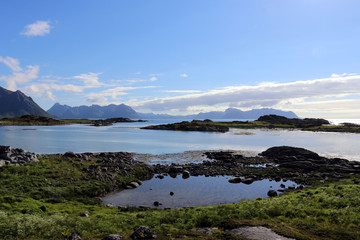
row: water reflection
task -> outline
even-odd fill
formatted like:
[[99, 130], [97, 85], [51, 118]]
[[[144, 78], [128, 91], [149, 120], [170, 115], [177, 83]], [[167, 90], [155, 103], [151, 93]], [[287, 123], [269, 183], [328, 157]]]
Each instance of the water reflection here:
[[296, 182], [288, 181], [271, 181], [267, 179], [254, 182], [248, 185], [241, 183], [233, 184], [228, 182], [230, 176], [208, 177], [202, 176], [192, 177], [184, 179], [179, 174], [175, 179], [168, 176], [161, 179], [155, 177], [148, 181], [146, 181], [139, 187], [135, 189], [130, 189], [115, 193], [103, 198], [103, 204], [111, 204], [115, 206], [142, 206], [153, 207], [155, 202], [161, 203], [158, 208], [173, 208], [197, 206], [208, 206], [229, 203], [234, 203], [241, 200], [254, 199], [258, 197], [266, 198], [269, 190], [276, 190], [281, 189], [280, 185], [283, 184], [286, 188], [290, 186], [297, 186]]

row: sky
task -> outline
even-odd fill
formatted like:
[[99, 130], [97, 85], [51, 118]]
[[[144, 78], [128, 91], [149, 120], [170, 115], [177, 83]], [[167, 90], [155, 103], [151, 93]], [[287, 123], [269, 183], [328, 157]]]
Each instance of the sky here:
[[72, 106], [89, 105], [127, 104], [139, 112], [169, 113], [173, 115], [225, 110], [230, 107], [246, 110], [257, 108], [273, 108], [294, 112], [301, 117], [346, 118], [360, 118], [360, 13], [360, 1], [356, 0], [183, 0], [75, 0], [1, 0], [0, 5], [0, 86], [13, 91], [19, 90], [30, 96], [46, 111], [56, 102]]

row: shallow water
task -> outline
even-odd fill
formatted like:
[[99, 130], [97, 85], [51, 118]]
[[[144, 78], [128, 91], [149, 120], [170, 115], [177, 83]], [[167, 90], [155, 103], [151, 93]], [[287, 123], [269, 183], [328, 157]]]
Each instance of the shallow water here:
[[[276, 190], [280, 189], [280, 184], [284, 184], [286, 187], [291, 186], [297, 186], [295, 182], [290, 181], [282, 182], [284, 181], [275, 182], [277, 181], [264, 180], [256, 181], [249, 185], [242, 183], [233, 184], [228, 182], [229, 176], [210, 177], [200, 176], [195, 177], [193, 176], [187, 179], [182, 179], [181, 174], [174, 178], [167, 176], [163, 179], [156, 178], [146, 181], [139, 187], [135, 189], [130, 189], [115, 193], [103, 198], [103, 204], [111, 204], [115, 206], [143, 206], [152, 207], [155, 200], [163, 204], [158, 208], [173, 208], [199, 206], [208, 206], [229, 203], [235, 203], [242, 200], [253, 199], [259, 197], [266, 198], [269, 190]], [[169, 195], [171, 191], [175, 194], [173, 196]]]
[[[189, 132], [177, 131], [143, 130], [138, 127], [165, 122], [155, 121], [156, 122], [134, 123], [119, 123], [113, 126], [95, 127], [84, 125], [54, 126], [33, 126], [29, 127], [19, 126], [6, 126], [0, 127], [0, 145], [9, 145], [38, 153], [63, 153], [68, 151], [77, 152], [112, 152], [123, 151], [141, 153], [159, 154], [170, 153], [178, 153], [186, 151], [203, 150], [239, 150], [260, 152], [265, 150], [270, 147], [285, 145], [297, 147], [303, 147], [316, 152], [322, 155], [341, 157], [353, 160], [360, 160], [360, 150], [359, 146], [360, 138], [360, 134], [342, 133], [321, 133], [294, 131], [258, 130], [249, 130], [233, 129], [226, 133]], [[171, 120], [174, 122], [182, 120]], [[24, 130], [29, 128], [33, 130]]]

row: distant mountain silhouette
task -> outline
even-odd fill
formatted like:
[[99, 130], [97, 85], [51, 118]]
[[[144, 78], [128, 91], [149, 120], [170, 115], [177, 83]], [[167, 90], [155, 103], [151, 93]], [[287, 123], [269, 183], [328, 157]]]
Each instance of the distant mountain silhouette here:
[[48, 113], [35, 103], [32, 98], [27, 96], [19, 90], [15, 92], [8, 90], [4, 88], [0, 87], [0, 118], [4, 118], [19, 117], [25, 115], [33, 115], [47, 117], [54, 117]]
[[220, 111], [215, 111], [190, 115], [177, 116], [164, 114], [142, 113], [138, 113], [142, 119], [167, 119], [165, 118], [171, 119], [177, 118], [190, 119], [258, 119], [260, 116], [274, 114], [274, 115], [283, 116], [289, 118], [299, 118], [294, 112], [290, 111], [285, 111], [269, 108], [255, 109], [247, 111], [242, 111], [238, 109], [234, 108], [227, 108], [224, 112]]
[[77, 118], [75, 119], [84, 118], [116, 118], [121, 117], [134, 119], [138, 119], [141, 117], [132, 108], [124, 104], [117, 105], [113, 104], [106, 106], [93, 105], [91, 106], [81, 106], [73, 107], [66, 105], [62, 105], [56, 102], [48, 111], [48, 113], [61, 118]]

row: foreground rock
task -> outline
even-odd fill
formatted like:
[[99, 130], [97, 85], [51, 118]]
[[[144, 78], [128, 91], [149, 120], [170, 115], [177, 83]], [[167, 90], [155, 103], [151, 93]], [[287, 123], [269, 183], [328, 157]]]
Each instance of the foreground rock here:
[[9, 146], [4, 146], [0, 145], [0, 166], [7, 165], [18, 165], [27, 163], [36, 162], [38, 161], [37, 154], [28, 152], [18, 148], [13, 148]]
[[134, 231], [134, 233], [129, 237], [133, 240], [151, 239], [156, 239], [157, 237], [150, 229], [144, 226], [142, 226], [140, 227]]
[[279, 147], [274, 147], [267, 150], [261, 153], [261, 155], [278, 164], [278, 168], [285, 168], [296, 171], [299, 173], [310, 173], [317, 172], [323, 174], [332, 174], [332, 176], [341, 176], [344, 174], [356, 173], [360, 173], [360, 166], [358, 162], [349, 161], [345, 159], [335, 158], [330, 159], [320, 156], [316, 153], [302, 148], [289, 147], [285, 146]]
[[319, 156], [318, 154], [305, 149], [285, 146], [270, 148], [257, 156], [248, 157], [229, 151], [207, 152], [203, 153], [210, 160], [206, 160], [201, 163], [195, 163], [163, 165], [160, 164], [154, 165], [154, 172], [162, 176], [168, 173], [175, 177], [180, 174], [186, 171], [192, 176], [197, 176], [201, 175], [210, 176], [218, 176], [222, 175], [237, 176], [229, 179], [229, 183], [234, 183], [251, 184], [255, 181], [266, 179], [272, 179], [278, 181], [282, 179], [295, 181], [299, 184], [306, 185], [310, 184], [315, 181], [325, 181], [331, 178], [342, 178], [350, 174], [355, 174], [360, 173], [360, 163], [338, 158], [327, 158]]

